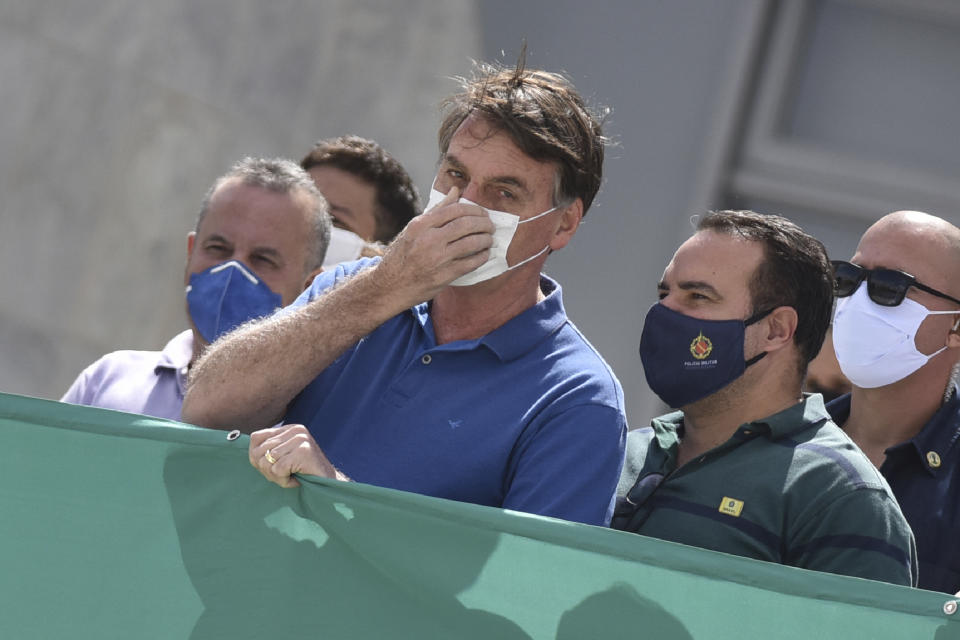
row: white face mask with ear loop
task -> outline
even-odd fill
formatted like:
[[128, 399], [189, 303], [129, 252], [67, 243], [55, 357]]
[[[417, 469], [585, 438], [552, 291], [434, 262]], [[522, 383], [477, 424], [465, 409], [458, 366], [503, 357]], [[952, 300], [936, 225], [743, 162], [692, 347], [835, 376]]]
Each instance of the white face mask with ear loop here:
[[[833, 339], [835, 352], [842, 372], [856, 386], [862, 388], [877, 388], [898, 382], [921, 368], [932, 358], [946, 350], [946, 345], [928, 356], [916, 349], [915, 336], [923, 320], [929, 315], [957, 315], [960, 311], [931, 311], [916, 301], [905, 297], [899, 306], [889, 307], [878, 305], [869, 299], [865, 281], [852, 295], [838, 300], [833, 323]], [[960, 326], [959, 319], [953, 326], [953, 332]]]
[[334, 226], [331, 229], [331, 236], [323, 262], [322, 267], [325, 271], [331, 269], [341, 262], [346, 262], [358, 259], [366, 242], [362, 237], [346, 229]]
[[[555, 211], [559, 208], [555, 207], [522, 221], [517, 215], [505, 212], [490, 209], [477, 205], [486, 211], [495, 227], [493, 234], [493, 243], [489, 250], [489, 256], [486, 262], [479, 267], [451, 282], [450, 286], [468, 286], [482, 282], [500, 275], [510, 270], [515, 269], [538, 257], [549, 250], [549, 244], [533, 255], [511, 266], [507, 262], [506, 254], [518, 225], [530, 222]], [[447, 196], [431, 187], [430, 196], [424, 211], [432, 209]], [[477, 204], [464, 198], [460, 198], [458, 202], [468, 204]]]

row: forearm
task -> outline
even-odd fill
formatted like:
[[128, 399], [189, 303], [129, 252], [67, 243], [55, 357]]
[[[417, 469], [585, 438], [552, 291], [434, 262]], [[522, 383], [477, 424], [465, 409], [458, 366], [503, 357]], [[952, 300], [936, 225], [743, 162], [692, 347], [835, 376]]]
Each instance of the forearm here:
[[429, 300], [453, 280], [486, 262], [493, 226], [486, 214], [474, 205], [453, 204], [460, 193], [452, 188], [444, 202], [425, 214], [414, 218], [392, 243], [379, 263], [358, 273], [301, 308], [240, 329], [210, 347], [205, 355], [194, 365], [181, 419], [195, 424], [220, 428], [237, 428], [247, 432], [275, 424], [281, 419], [289, 403], [302, 389], [341, 354], [389, 318], [418, 303]]
[[276, 424], [283, 416], [289, 403], [307, 384], [351, 346], [378, 326], [406, 308], [404, 300], [390, 292], [375, 268], [365, 270], [295, 311], [243, 327], [210, 347], [194, 366], [182, 411], [182, 419], [186, 422], [216, 428], [236, 428], [246, 432]]

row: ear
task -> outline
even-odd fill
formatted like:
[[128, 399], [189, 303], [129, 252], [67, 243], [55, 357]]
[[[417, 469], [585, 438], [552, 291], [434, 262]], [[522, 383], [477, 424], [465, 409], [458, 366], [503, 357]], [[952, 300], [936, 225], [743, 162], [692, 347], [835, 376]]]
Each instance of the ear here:
[[184, 285], [189, 284], [189, 271], [188, 273], [190, 259], [194, 249], [196, 237], [196, 231], [192, 231], [187, 234], [187, 252], [185, 264], [184, 279]]
[[312, 283], [316, 276], [323, 272], [323, 268], [319, 267], [308, 274], [305, 279], [302, 287], [301, 292], [307, 289]]
[[549, 243], [550, 249], [554, 251], [565, 247], [576, 232], [579, 226], [583, 216], [583, 204], [582, 199], [578, 198], [575, 201], [563, 209], [560, 215], [560, 223]]
[[781, 306], [773, 310], [763, 321], [768, 329], [763, 342], [766, 351], [774, 351], [792, 345], [798, 322], [798, 315], [794, 308], [787, 306]]
[[950, 317], [954, 322], [949, 333], [947, 334], [946, 347], [951, 348], [956, 348], [960, 347], [960, 314]]

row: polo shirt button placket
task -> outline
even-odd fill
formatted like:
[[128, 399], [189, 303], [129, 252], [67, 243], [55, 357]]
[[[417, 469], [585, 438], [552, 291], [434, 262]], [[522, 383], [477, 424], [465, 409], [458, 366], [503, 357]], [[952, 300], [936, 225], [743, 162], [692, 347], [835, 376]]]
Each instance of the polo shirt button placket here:
[[429, 354], [424, 354], [421, 358], [421, 362], [425, 365], [429, 365], [432, 361], [432, 356]]

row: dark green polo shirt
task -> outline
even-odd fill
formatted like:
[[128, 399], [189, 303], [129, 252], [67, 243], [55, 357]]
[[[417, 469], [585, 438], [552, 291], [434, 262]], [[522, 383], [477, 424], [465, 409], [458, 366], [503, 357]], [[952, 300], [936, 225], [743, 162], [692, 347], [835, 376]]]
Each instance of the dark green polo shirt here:
[[916, 586], [917, 557], [913, 535], [884, 478], [847, 435], [830, 420], [819, 393], [766, 419], [741, 425], [728, 441], [677, 469], [678, 444], [683, 434], [683, 413], [677, 412], [652, 420], [652, 426], [629, 433], [625, 464], [618, 489], [618, 505], [611, 527], [636, 533], [733, 554], [810, 569]]

